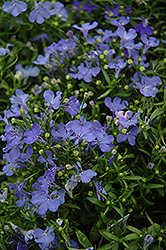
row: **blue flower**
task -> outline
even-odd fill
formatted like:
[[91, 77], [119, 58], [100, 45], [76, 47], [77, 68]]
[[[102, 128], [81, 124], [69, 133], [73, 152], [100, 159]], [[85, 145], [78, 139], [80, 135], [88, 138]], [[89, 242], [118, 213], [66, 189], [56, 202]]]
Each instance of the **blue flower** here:
[[96, 21], [91, 24], [89, 22], [85, 23], [82, 24], [80, 28], [77, 24], [72, 25], [74, 26], [73, 27], [80, 30], [81, 31], [82, 31], [84, 37], [87, 38], [88, 32], [90, 30], [95, 28], [98, 24]]
[[75, 175], [75, 180], [80, 181], [82, 181], [84, 183], [89, 183], [93, 177], [97, 175], [97, 173], [90, 169], [83, 171], [80, 163], [78, 161], [76, 166], [76, 164], [72, 165], [77, 169], [77, 175]]
[[55, 236], [53, 227], [46, 227], [46, 229], [44, 232], [42, 229], [38, 228], [35, 229], [33, 234], [35, 241], [35, 242], [44, 244], [48, 244], [52, 241], [54, 240]]
[[27, 4], [25, 2], [16, 0], [12, 0], [12, 2], [5, 2], [2, 7], [3, 11], [8, 12], [6, 13], [10, 13], [11, 11], [11, 13], [14, 17], [18, 16], [21, 12], [25, 12], [27, 9]]
[[129, 144], [132, 146], [136, 145], [135, 144], [136, 136], [139, 129], [139, 127], [133, 127], [129, 132], [128, 130], [126, 134], [119, 133], [117, 136], [117, 141], [118, 143], [128, 140]]
[[145, 243], [144, 246], [144, 250], [146, 250], [149, 245], [153, 242], [154, 238], [150, 235], [146, 235], [145, 240], [144, 238]]
[[64, 4], [60, 3], [62, 2], [57, 2], [55, 3], [54, 4], [54, 9], [53, 9], [50, 11], [51, 15], [56, 15], [57, 18], [61, 17], [59, 18], [63, 21], [66, 21], [68, 16], [67, 10], [65, 9]]
[[37, 124], [33, 124], [32, 126], [32, 130], [28, 129], [26, 129], [26, 131], [24, 133], [25, 139], [24, 137], [24, 142], [28, 144], [31, 144], [35, 142], [35, 141], [39, 141], [45, 144], [46, 143], [40, 136], [44, 131], [42, 130], [40, 125], [36, 123]]
[[31, 23], [34, 23], [35, 21], [39, 24], [42, 24], [43, 23], [45, 18], [47, 19], [50, 18], [51, 14], [49, 10], [50, 7], [52, 7], [52, 5], [50, 2], [42, 3], [44, 4], [40, 3], [37, 3], [36, 1], [34, 2], [35, 6], [35, 10], [31, 11], [30, 14], [29, 18], [28, 18]]
[[102, 181], [98, 182], [100, 183], [93, 182], [95, 186], [97, 192], [97, 196], [99, 201], [101, 200], [104, 201], [105, 200], [104, 196], [107, 195], [106, 191], [105, 190], [102, 186], [101, 183], [102, 185]]
[[33, 67], [31, 66], [33, 65], [27, 66], [24, 68], [23, 68], [22, 64], [17, 64], [15, 67], [16, 71], [17, 69], [16, 74], [17, 75], [18, 73], [22, 73], [20, 74], [20, 78], [24, 78], [23, 84], [27, 84], [26, 83], [29, 77], [37, 77], [39, 75], [40, 71], [40, 70], [37, 66]]
[[0, 47], [0, 56], [3, 56], [7, 54], [12, 55], [12, 54], [8, 48], [10, 46], [14, 46], [14, 44], [10, 44], [10, 43], [6, 45], [6, 48], [4, 48]]
[[60, 104], [61, 96], [62, 92], [58, 91], [56, 93], [56, 97], [55, 97], [53, 92], [50, 90], [46, 90], [43, 95], [45, 100], [46, 100], [47, 103], [44, 105], [48, 106], [48, 109], [54, 108], [52, 109], [58, 109]]
[[7, 196], [7, 191], [4, 191], [4, 193], [1, 189], [1, 193], [3, 194], [0, 194], [0, 202], [4, 203]]
[[139, 32], [141, 36], [142, 35], [145, 34], [145, 33], [149, 35], [152, 35], [153, 34], [153, 30], [149, 25], [148, 27], [148, 23], [147, 19], [144, 19], [141, 15], [141, 18], [143, 22], [144, 23], [138, 24], [137, 24], [135, 28], [136, 32]]
[[154, 37], [150, 37], [149, 40], [146, 34], [143, 34], [141, 37], [142, 42], [145, 44], [143, 51], [143, 55], [150, 47], [157, 47], [159, 44], [161, 42]]
[[19, 242], [17, 245], [17, 250], [25, 250], [27, 247], [27, 245], [21, 246], [23, 245]]
[[108, 96], [105, 100], [105, 104], [110, 110], [110, 111], [114, 112], [125, 109], [126, 107], [127, 105], [128, 107], [128, 102], [126, 101], [122, 101], [122, 102], [121, 104], [121, 99], [119, 97], [115, 97], [112, 102], [112, 99], [109, 97]]

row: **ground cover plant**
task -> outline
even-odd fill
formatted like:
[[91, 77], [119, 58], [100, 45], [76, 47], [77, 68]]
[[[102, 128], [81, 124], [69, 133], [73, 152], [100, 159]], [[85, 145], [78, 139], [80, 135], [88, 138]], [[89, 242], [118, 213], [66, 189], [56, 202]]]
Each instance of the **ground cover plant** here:
[[15, 0], [3, 1], [0, 7], [0, 103], [1, 158], [0, 217], [0, 249], [5, 250], [42, 249], [127, 250], [139, 250], [143, 249], [162, 250], [166, 249], [166, 200], [165, 196], [166, 152], [165, 134], [166, 114], [166, 85], [165, 81], [166, 49], [166, 40], [165, 9], [164, 1], [113, 1], [109, 0], [79, 1], [45, 1]]

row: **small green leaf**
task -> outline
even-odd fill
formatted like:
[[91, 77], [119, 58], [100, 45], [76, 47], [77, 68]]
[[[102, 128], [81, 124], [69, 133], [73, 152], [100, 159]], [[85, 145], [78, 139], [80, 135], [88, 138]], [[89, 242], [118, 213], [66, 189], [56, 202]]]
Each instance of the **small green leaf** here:
[[151, 114], [150, 119], [151, 120], [152, 120], [156, 117], [162, 114], [164, 111], [158, 108]]
[[76, 229], [75, 232], [77, 236], [78, 240], [83, 247], [87, 248], [92, 246], [91, 242], [89, 241], [85, 234], [83, 234], [80, 230]]
[[123, 218], [123, 216], [124, 216], [122, 211], [117, 207], [115, 206], [110, 206], [115, 209], [119, 215]]
[[141, 234], [141, 231], [138, 229], [134, 227], [130, 226], [126, 226], [127, 229], [139, 235]]
[[127, 235], [122, 239], [124, 240], [128, 240], [126, 241], [131, 240], [138, 239], [139, 237], [137, 234], [133, 233], [131, 234]]
[[86, 199], [90, 201], [92, 203], [101, 207], [105, 207], [105, 204], [100, 201], [96, 198], [92, 197], [87, 197]]
[[106, 71], [102, 68], [102, 70], [104, 77], [106, 81], [110, 86], [111, 82], [111, 81]]
[[150, 189], [155, 188], [155, 189], [164, 187], [164, 185], [160, 184], [148, 184], [144, 187], [147, 189]]
[[104, 229], [100, 230], [99, 229], [99, 233], [105, 238], [109, 241], [112, 240], [119, 242], [120, 242], [120, 239], [115, 235], [114, 235], [106, 230]]
[[100, 99], [108, 96], [108, 94], [113, 90], [111, 88], [109, 89], [101, 95], [97, 98]]

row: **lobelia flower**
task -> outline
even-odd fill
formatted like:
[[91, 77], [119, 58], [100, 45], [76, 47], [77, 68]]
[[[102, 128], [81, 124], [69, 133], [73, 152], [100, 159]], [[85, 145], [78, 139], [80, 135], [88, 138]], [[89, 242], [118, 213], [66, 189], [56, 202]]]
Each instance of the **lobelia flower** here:
[[16, 92], [16, 96], [12, 95], [10, 99], [10, 102], [14, 104], [20, 105], [20, 108], [25, 110], [26, 111], [28, 109], [27, 104], [26, 104], [29, 99], [29, 94], [25, 94], [21, 89], [16, 89], [15, 94]]
[[59, 140], [57, 141], [64, 141], [64, 142], [68, 140], [68, 139], [72, 133], [73, 132], [69, 130], [65, 127], [67, 126], [63, 124], [62, 123], [58, 124], [58, 130], [57, 132], [54, 128], [54, 121], [51, 121], [50, 124], [50, 128], [51, 134], [53, 137], [51, 141], [51, 145], [52, 145], [56, 142], [55, 141]]
[[119, 133], [117, 136], [117, 141], [118, 143], [128, 140], [129, 144], [132, 146], [136, 145], [135, 144], [136, 136], [139, 129], [139, 127], [133, 127], [129, 132], [128, 130], [126, 134]]
[[42, 142], [42, 143], [46, 144], [46, 143], [40, 136], [44, 131], [42, 130], [40, 125], [36, 123], [32, 125], [32, 130], [28, 129], [26, 129], [26, 131], [24, 133], [25, 139], [24, 137], [24, 142], [28, 144], [31, 144], [35, 142], [36, 141]]
[[156, 76], [151, 77], [153, 78], [142, 76], [141, 81], [142, 82], [136, 82], [136, 86], [135, 84], [134, 88], [139, 89], [142, 94], [147, 97], [153, 96], [152, 97], [154, 98], [156, 95], [158, 91], [159, 90], [155, 87], [161, 83], [161, 81], [160, 77]]
[[75, 133], [74, 134], [71, 138], [71, 139], [75, 139], [75, 145], [77, 145], [80, 141], [84, 140], [88, 142], [92, 142], [95, 138], [96, 136], [93, 131], [92, 127], [92, 123], [88, 122], [86, 122], [82, 125], [80, 121], [76, 120], [72, 121], [67, 124], [67, 128], [73, 129], [71, 130]]
[[105, 190], [102, 186], [101, 183], [102, 185], [102, 181], [98, 182], [100, 183], [93, 182], [95, 186], [97, 194], [97, 197], [100, 202], [101, 200], [104, 201], [105, 200], [104, 196], [107, 195], [106, 191]]
[[2, 7], [3, 11], [8, 12], [6, 13], [10, 13], [11, 11], [11, 13], [14, 17], [18, 16], [21, 12], [25, 12], [27, 9], [27, 4], [25, 2], [16, 0], [12, 0], [12, 2], [5, 2]]
[[24, 69], [23, 66], [21, 64], [17, 64], [15, 67], [15, 70], [17, 70], [15, 74], [16, 76], [18, 73], [20, 78], [24, 78], [23, 84], [27, 84], [26, 83], [29, 77], [37, 77], [39, 75], [40, 71], [40, 70], [37, 66], [33, 67], [32, 66], [31, 64], [29, 67], [27, 65]]
[[117, 111], [122, 110], [126, 108], [127, 105], [128, 107], [128, 102], [126, 100], [121, 103], [121, 99], [119, 97], [115, 97], [112, 102], [112, 99], [110, 97], [106, 97], [105, 100], [105, 104], [110, 110], [111, 112], [112, 110], [113, 114]]
[[54, 159], [55, 161], [56, 158], [52, 158], [52, 152], [49, 150], [45, 150], [46, 157], [46, 161], [45, 158], [41, 155], [39, 156], [38, 161], [41, 163], [46, 162], [46, 168], [48, 168], [48, 164], [52, 166], [53, 167], [57, 166], [56, 165], [53, 160]]
[[72, 165], [77, 169], [77, 175], [73, 176], [75, 177], [74, 179], [78, 181], [82, 181], [84, 183], [89, 183], [93, 177], [97, 175], [97, 173], [90, 169], [83, 171], [80, 163], [78, 161], [76, 166], [76, 164]]
[[161, 42], [154, 37], [150, 37], [148, 41], [148, 38], [146, 34], [143, 34], [141, 37], [142, 42], [145, 44], [143, 51], [143, 53], [144, 55], [146, 51], [151, 47], [157, 47], [159, 44]]
[[103, 132], [96, 132], [96, 135], [97, 139], [93, 142], [90, 144], [93, 146], [99, 146], [102, 152], [109, 152], [113, 146], [112, 143], [114, 139], [115, 138], [111, 135], [107, 135], [107, 133]]
[[115, 59], [116, 63], [115, 63], [112, 61], [108, 63], [108, 68], [113, 69], [115, 69], [115, 76], [117, 79], [121, 70], [122, 69], [126, 67], [127, 63], [127, 61], [126, 63], [123, 59], [119, 59], [117, 58]]
[[96, 77], [97, 75], [97, 73], [98, 75], [100, 71], [100, 67], [98, 66], [92, 68], [92, 62], [88, 62], [86, 59], [85, 62], [87, 67], [84, 67], [84, 65], [82, 62], [78, 67], [79, 72], [81, 72], [83, 80], [86, 82], [90, 82], [92, 80], [92, 76]]
[[6, 174], [8, 176], [12, 176], [14, 173], [14, 169], [15, 171], [18, 166], [19, 168], [18, 158], [20, 154], [20, 150], [16, 147], [14, 147], [10, 152], [3, 155], [3, 160], [7, 162], [10, 162], [4, 166], [2, 170], [2, 172]]
[[98, 10], [99, 8], [94, 5], [89, 1], [88, 0], [88, 4], [83, 6], [83, 8], [82, 8], [85, 12], [86, 10], [88, 14], [92, 14], [90, 13], [94, 10]]
[[152, 35], [153, 33], [153, 29], [149, 26], [148, 25], [148, 20], [143, 18], [141, 15], [141, 20], [142, 18], [143, 23], [137, 24], [135, 28], [136, 32], [139, 32], [141, 36], [142, 35], [145, 34], [145, 33], [149, 35]]
[[119, 17], [119, 9], [121, 4], [117, 4], [117, 7], [116, 7], [111, 10], [109, 6], [105, 6], [105, 9], [106, 7], [107, 11], [105, 11], [106, 15], [105, 13], [104, 18], [109, 19], [107, 18], [115, 17]]
[[64, 4], [60, 2], [56, 2], [55, 4], [54, 2], [54, 9], [53, 9], [50, 11], [51, 15], [56, 15], [56, 17], [61, 19], [63, 21], [67, 21], [68, 13], [64, 6]]
[[125, 41], [133, 40], [137, 35], [136, 31], [133, 29], [132, 28], [128, 30], [128, 33], [124, 27], [119, 27], [118, 31], [117, 29], [117, 34], [121, 39], [121, 43], [120, 48], [123, 48], [125, 43], [127, 42]]
[[82, 24], [80, 28], [77, 24], [74, 24], [73, 27], [77, 29], [78, 29], [82, 32], [84, 37], [87, 38], [87, 37], [89, 30], [94, 29], [98, 24], [95, 20], [91, 25], [89, 22], [85, 23]]
[[87, 106], [85, 102], [83, 105], [80, 105], [79, 100], [76, 100], [78, 99], [74, 96], [71, 96], [67, 101], [66, 103], [61, 105], [61, 108], [62, 106], [65, 110], [65, 111], [69, 113], [72, 117], [72, 119], [74, 115], [76, 115], [81, 108], [85, 108]]
[[26, 196], [30, 196], [31, 195], [27, 192], [21, 190], [24, 188], [24, 187], [26, 183], [26, 181], [22, 182], [19, 186], [17, 181], [16, 184], [10, 183], [8, 183], [10, 191], [11, 190], [15, 190], [15, 194], [14, 195], [19, 198], [21, 198], [26, 195]]
[[9, 49], [8, 47], [10, 46], [14, 46], [14, 44], [12, 44], [8, 43], [6, 46], [6, 48], [4, 48], [0, 47], [0, 56], [3, 56], [7, 54], [12, 55], [12, 54]]
[[60, 204], [62, 204], [66, 201], [64, 199], [65, 195], [65, 191], [66, 190], [62, 189], [59, 191], [55, 190], [51, 193], [49, 194], [47, 189], [46, 192], [38, 192], [36, 193], [32, 192], [32, 197], [31, 201], [34, 205], [38, 206], [38, 208], [37, 210], [40, 215], [44, 215], [47, 211], [48, 210], [52, 211], [53, 212], [57, 211]]
[[146, 250], [149, 245], [153, 242], [154, 238], [150, 235], [146, 235], [145, 240], [144, 238], [145, 243], [144, 246], [144, 250]]
[[46, 33], [42, 33], [42, 34], [38, 36], [33, 38], [32, 41], [36, 41], [41, 40], [43, 42], [47, 39], [49, 39], [49, 37]]
[[46, 90], [43, 95], [43, 96], [47, 103], [44, 105], [48, 106], [48, 109], [53, 109], [51, 108], [56, 109], [58, 109], [60, 105], [61, 96], [62, 92], [58, 91], [56, 93], [56, 98], [54, 94], [51, 90]]
[[31, 146], [28, 146], [26, 149], [26, 153], [20, 153], [19, 160], [19, 161], [23, 162], [27, 161], [28, 162], [34, 166], [34, 162], [32, 161], [31, 157], [33, 153], [33, 150]]
[[45, 231], [41, 230], [43, 229], [37, 228], [35, 229], [33, 234], [35, 242], [44, 244], [48, 244], [52, 241], [54, 240], [55, 236], [53, 227], [46, 227]]
[[0, 198], [0, 202], [3, 203], [5, 202], [7, 195], [7, 191], [3, 191], [1, 190]]
[[35, 0], [34, 5], [35, 3], [35, 8], [34, 10], [30, 12], [30, 15], [28, 19], [31, 23], [34, 23], [35, 21], [39, 24], [42, 24], [44, 21], [46, 17], [46, 19], [50, 18], [51, 14], [49, 10], [52, 6], [53, 5], [49, 2], [48, 1], [44, 3], [37, 3]]
[[120, 20], [112, 19], [111, 18], [110, 23], [113, 25], [118, 26], [118, 30], [117, 28], [118, 31], [120, 27], [122, 27], [130, 22], [130, 17], [126, 16], [128, 17], [122, 16], [118, 19]]
[[118, 121], [124, 128], [128, 129], [130, 127], [128, 126], [134, 125], [134, 127], [137, 123], [138, 122], [137, 117], [141, 115], [139, 113], [135, 113], [133, 117], [132, 116], [133, 112], [132, 111], [128, 111], [124, 114], [127, 116], [123, 117], [125, 116], [119, 118]]

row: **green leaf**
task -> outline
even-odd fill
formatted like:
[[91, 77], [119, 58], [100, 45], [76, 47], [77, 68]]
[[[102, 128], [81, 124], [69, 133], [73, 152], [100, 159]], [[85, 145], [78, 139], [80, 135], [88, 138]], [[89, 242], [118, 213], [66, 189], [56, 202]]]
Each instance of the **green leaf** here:
[[126, 241], [131, 240], [138, 239], [139, 237], [137, 234], [133, 233], [131, 234], [127, 235], [122, 239], [124, 240], [128, 240]]
[[146, 154], [151, 157], [151, 156], [146, 150], [139, 148], [138, 149], [138, 150]]
[[139, 246], [138, 242], [131, 242], [133, 243], [129, 244], [127, 248], [124, 249], [126, 250], [137, 250]]
[[145, 188], [148, 189], [150, 189], [155, 188], [155, 189], [164, 187], [164, 185], [162, 184], [146, 184]]
[[97, 249], [100, 250], [108, 250], [112, 249], [112, 244], [113, 246], [112, 242], [110, 243], [105, 245]]
[[105, 207], [105, 204], [104, 204], [96, 198], [92, 197], [87, 197], [86, 199], [90, 201], [92, 203], [101, 207]]
[[164, 111], [158, 108], [151, 114], [150, 119], [151, 120], [152, 120], [156, 117], [162, 114]]
[[134, 180], [140, 180], [144, 179], [140, 176], [136, 176], [135, 175], [131, 176], [124, 176], [123, 179]]
[[104, 77], [106, 81], [110, 86], [111, 82], [111, 81], [106, 71], [102, 68], [102, 70]]
[[100, 99], [105, 97], [109, 95], [108, 94], [113, 90], [111, 88], [109, 89], [104, 93], [97, 98]]
[[123, 218], [124, 217], [123, 213], [119, 208], [115, 206], [110, 206], [115, 209], [119, 215]]
[[126, 226], [127, 229], [139, 235], [141, 234], [141, 231], [138, 229], [134, 227], [130, 226]]
[[120, 239], [115, 235], [114, 235], [106, 230], [104, 229], [100, 230], [99, 231], [99, 232], [103, 237], [109, 241], [112, 240], [119, 242], [120, 242]]
[[83, 247], [87, 248], [92, 246], [91, 242], [89, 241], [85, 234], [83, 234], [80, 230], [76, 229], [75, 232], [77, 236], [78, 240]]

